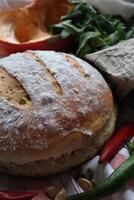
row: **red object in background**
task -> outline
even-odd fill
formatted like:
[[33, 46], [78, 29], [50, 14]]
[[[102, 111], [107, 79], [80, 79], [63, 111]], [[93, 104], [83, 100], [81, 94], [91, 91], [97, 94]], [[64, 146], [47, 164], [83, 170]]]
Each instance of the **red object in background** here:
[[50, 200], [43, 191], [37, 192], [15, 192], [4, 190], [0, 190], [0, 200]]
[[109, 161], [121, 148], [124, 144], [126, 140], [131, 139], [134, 135], [134, 122], [129, 122], [124, 125], [118, 130], [115, 133], [106, 143], [102, 149], [100, 153], [99, 159], [99, 163], [103, 163]]
[[51, 200], [51, 199], [47, 197], [45, 193], [42, 191], [40, 192], [39, 193], [39, 194], [31, 199], [32, 200]]
[[35, 0], [25, 6], [25, 4], [22, 8], [20, 3], [17, 3], [17, 5], [20, 5], [19, 8], [9, 8], [0, 12], [0, 23], [1, 27], [0, 32], [0, 56], [7, 56], [12, 53], [22, 52], [26, 50], [51, 50], [69, 52], [73, 46], [73, 41], [71, 37], [63, 39], [58, 35], [52, 35], [50, 29], [51, 25], [59, 22], [61, 17], [67, 14], [69, 10], [74, 6], [67, 0], [54, 0], [50, 1], [42, 0]]
[[39, 194], [36, 192], [16, 192], [8, 191], [4, 190], [6, 191], [0, 191], [0, 200], [32, 200], [33, 197]]
[[7, 56], [12, 53], [23, 52], [26, 50], [50, 50], [61, 51], [68, 52], [72, 50], [74, 46], [74, 41], [72, 37], [69, 37], [65, 39], [63, 39], [58, 36], [52, 36], [50, 38], [35, 42], [24, 43], [18, 44], [11, 43], [6, 41], [1, 41], [0, 39], [0, 56]]

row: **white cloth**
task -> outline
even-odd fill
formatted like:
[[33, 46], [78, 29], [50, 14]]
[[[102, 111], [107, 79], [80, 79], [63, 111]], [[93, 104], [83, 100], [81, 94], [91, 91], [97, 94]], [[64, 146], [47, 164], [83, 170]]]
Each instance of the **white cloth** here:
[[86, 0], [88, 3], [94, 6], [98, 9], [104, 13], [109, 14], [116, 15], [120, 15], [126, 19], [127, 19], [134, 15], [134, 0]]
[[[85, 165], [83, 168], [84, 171], [88, 168], [92, 169], [94, 172], [96, 176], [95, 177], [96, 182], [97, 182], [105, 177], [111, 176], [109, 175], [114, 172], [115, 168], [117, 168], [122, 162], [128, 158], [128, 152], [126, 148], [122, 148], [110, 162], [105, 165], [98, 165], [98, 156], [96, 157]], [[132, 182], [126, 186], [121, 190], [112, 196], [107, 198], [107, 200], [134, 200], [134, 183]]]
[[9, 7], [6, 1], [5, 0], [1, 0], [0, 3], [0, 10], [4, 10], [8, 8]]
[[30, 0], [0, 0], [0, 10], [4, 10], [9, 8], [12, 7], [19, 7], [24, 6], [30, 3], [32, 1]]

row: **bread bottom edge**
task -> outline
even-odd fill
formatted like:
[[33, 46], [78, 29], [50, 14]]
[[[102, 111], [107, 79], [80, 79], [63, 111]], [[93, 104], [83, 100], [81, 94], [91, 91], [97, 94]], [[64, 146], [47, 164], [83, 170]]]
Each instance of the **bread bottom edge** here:
[[115, 108], [109, 120], [101, 130], [91, 138], [87, 136], [87, 146], [81, 149], [76, 150], [69, 155], [63, 155], [58, 158], [50, 158], [47, 160], [38, 160], [33, 162], [29, 162], [21, 165], [11, 162], [6, 162], [0, 161], [0, 171], [10, 174], [14, 175], [29, 176], [39, 177], [40, 176], [46, 176], [54, 174], [65, 171], [75, 166], [79, 165], [88, 160], [94, 157], [100, 149], [106, 140], [110, 137], [114, 130], [115, 126], [115, 122], [117, 113]]

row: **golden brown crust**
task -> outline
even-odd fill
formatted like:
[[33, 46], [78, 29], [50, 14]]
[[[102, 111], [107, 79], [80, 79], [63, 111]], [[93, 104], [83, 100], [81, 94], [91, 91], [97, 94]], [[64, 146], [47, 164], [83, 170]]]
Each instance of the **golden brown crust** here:
[[[56, 144], [63, 143], [62, 148], [64, 148], [64, 138], [68, 137], [72, 141], [78, 141], [78, 145], [74, 145], [72, 149], [69, 152], [82, 148], [83, 143], [83, 135], [87, 135], [88, 137], [93, 136], [99, 132], [109, 119], [114, 108], [114, 106], [112, 94], [107, 84], [99, 72], [90, 65], [83, 61], [71, 55], [49, 51], [26, 51], [28, 52], [15, 54], [0, 60], [0, 77], [3, 70], [9, 78], [9, 83], [7, 78], [7, 84], [14, 85], [13, 83], [19, 84], [17, 88], [20, 88], [21, 99], [27, 93], [30, 104], [18, 106], [19, 102], [14, 104], [14, 98], [10, 93], [6, 96], [3, 92], [0, 101], [0, 151], [7, 152], [10, 154], [18, 154], [15, 152], [22, 152], [28, 149], [31, 154], [35, 151], [41, 154], [45, 151], [55, 148], [56, 152]], [[61, 149], [57, 150], [57, 157], [62, 154]], [[0, 78], [1, 88], [3, 81], [1, 77]], [[65, 147], [67, 153], [69, 147]], [[53, 153], [49, 155], [53, 157]]]

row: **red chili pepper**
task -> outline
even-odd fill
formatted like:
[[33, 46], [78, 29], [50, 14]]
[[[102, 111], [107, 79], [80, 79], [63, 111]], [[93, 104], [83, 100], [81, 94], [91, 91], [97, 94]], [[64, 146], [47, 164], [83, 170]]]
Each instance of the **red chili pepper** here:
[[99, 159], [99, 163], [103, 163], [110, 160], [121, 148], [124, 144], [126, 140], [131, 139], [134, 135], [134, 122], [129, 122], [127, 123], [118, 130], [115, 133], [106, 143], [102, 149], [100, 153]]
[[15, 192], [3, 190], [1, 191], [0, 192], [0, 200], [30, 200], [39, 193], [36, 192]]

